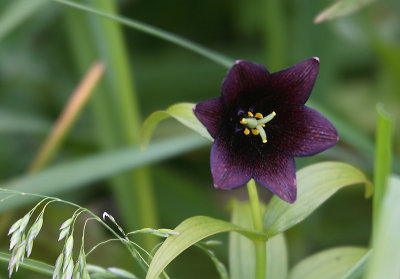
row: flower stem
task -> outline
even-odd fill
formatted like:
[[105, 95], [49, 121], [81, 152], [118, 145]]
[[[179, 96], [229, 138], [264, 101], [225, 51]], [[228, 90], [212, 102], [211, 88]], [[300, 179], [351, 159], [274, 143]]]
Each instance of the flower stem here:
[[[254, 180], [250, 180], [247, 184], [247, 187], [251, 209], [254, 229], [261, 232], [263, 231], [262, 216], [262, 212], [258, 196], [258, 194]], [[266, 243], [263, 241], [254, 241], [255, 248], [256, 252], [256, 279], [266, 279]]]

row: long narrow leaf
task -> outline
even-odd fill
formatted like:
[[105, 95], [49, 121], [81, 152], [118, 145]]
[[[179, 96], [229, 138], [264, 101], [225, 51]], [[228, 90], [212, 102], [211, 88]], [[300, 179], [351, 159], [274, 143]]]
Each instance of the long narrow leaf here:
[[266, 240], [265, 235], [258, 232], [247, 229], [228, 222], [204, 216], [198, 216], [187, 219], [174, 229], [180, 234], [177, 235], [168, 237], [168, 238], [159, 249], [154, 256], [151, 263], [147, 274], [146, 279], [156, 279], [168, 264], [181, 253], [186, 249], [197, 242], [207, 237], [215, 234], [224, 232], [235, 231], [253, 239]]
[[[91, 183], [117, 174], [128, 170], [168, 158], [205, 145], [209, 142], [199, 137], [195, 136], [182, 136], [182, 137], [160, 141], [151, 145], [146, 153], [142, 153], [137, 147], [125, 148], [110, 152], [90, 156], [74, 162], [69, 162], [52, 167], [33, 175], [26, 175], [1, 184], [0, 187], [18, 191], [36, 193], [49, 196], [58, 195], [64, 192], [75, 190], [78, 188], [87, 186]], [[27, 204], [33, 201], [32, 197], [22, 196], [24, 197], [14, 198], [12, 203], [8, 202], [0, 203], [0, 212], [8, 211]]]

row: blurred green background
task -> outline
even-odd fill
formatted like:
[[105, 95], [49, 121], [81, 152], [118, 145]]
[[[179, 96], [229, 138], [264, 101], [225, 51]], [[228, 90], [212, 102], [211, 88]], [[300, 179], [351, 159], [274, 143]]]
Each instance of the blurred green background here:
[[[0, 114], [0, 180], [4, 182], [25, 174], [50, 130], [74, 89], [94, 61], [101, 60], [106, 63], [106, 73], [93, 95], [62, 143], [54, 158], [46, 167], [82, 158], [88, 155], [137, 144], [140, 124], [150, 113], [178, 102], [195, 102], [218, 96], [227, 68], [183, 48], [91, 14], [51, 1], [31, 0], [38, 3], [33, 9], [25, 5], [13, 9], [19, 11], [12, 18], [27, 11], [20, 23], [5, 31], [5, 22], [10, 20], [10, 7], [20, 1], [0, 1]], [[144, 22], [180, 35], [235, 59], [245, 59], [263, 64], [272, 72], [283, 69], [312, 56], [320, 57], [320, 71], [309, 105], [321, 110], [337, 126], [341, 140], [337, 146], [315, 157], [296, 160], [298, 168], [320, 160], [338, 160], [350, 163], [370, 174], [373, 168], [373, 147], [375, 123], [375, 106], [380, 101], [396, 120], [399, 116], [400, 92], [400, 1], [378, 1], [352, 15], [319, 24], [312, 23], [315, 16], [333, 2], [325, 0], [186, 1], [180, 0], [120, 0], [86, 0], [83, 4]], [[196, 215], [204, 215], [229, 220], [228, 201], [232, 198], [247, 200], [245, 189], [224, 192], [214, 189], [209, 168], [209, 146], [195, 149], [169, 160], [155, 163], [146, 168], [125, 173], [112, 179], [92, 183], [70, 191], [62, 190], [57, 196], [89, 208], [100, 216], [105, 211], [113, 215], [122, 226], [130, 230], [154, 224], [158, 227], [173, 228], [186, 218]], [[291, 266], [307, 255], [325, 248], [341, 245], [368, 245], [371, 225], [371, 201], [364, 199], [362, 187], [349, 188], [334, 196], [310, 217], [287, 233]], [[32, 258], [53, 264], [62, 247], [57, 241], [57, 228], [74, 212], [70, 207], [56, 205], [50, 207], [45, 216], [44, 228], [35, 243]], [[170, 273], [173, 278], [216, 278], [217, 274], [210, 260], [199, 249], [191, 248], [171, 264]], [[108, 244], [88, 258], [89, 263], [126, 268], [140, 274], [123, 248], [117, 244]], [[0, 220], [1, 251], [8, 250], [8, 238], [4, 237], [10, 225], [31, 207], [10, 210], [2, 209]], [[191, 134], [189, 130], [173, 120], [167, 120], [158, 125], [153, 141]], [[111, 236], [100, 226], [93, 225], [88, 228], [87, 241], [90, 246]], [[225, 244], [216, 249], [218, 257], [227, 262], [227, 235], [220, 235]], [[19, 271], [14, 278], [44, 278], [30, 272]], [[0, 265], [0, 278], [7, 277], [6, 263]], [[266, 201], [271, 197], [268, 191], [260, 188], [261, 198]], [[154, 244], [154, 239], [138, 239], [145, 245]], [[398, 154], [400, 143], [394, 139], [394, 154]], [[3, 201], [5, 207], [13, 200]], [[394, 129], [396, 138], [399, 129]]]

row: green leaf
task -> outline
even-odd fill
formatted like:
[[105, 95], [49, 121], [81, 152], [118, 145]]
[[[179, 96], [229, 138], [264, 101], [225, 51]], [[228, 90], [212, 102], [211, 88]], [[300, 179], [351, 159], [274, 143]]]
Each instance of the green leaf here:
[[[42, 274], [51, 276], [53, 273], [53, 269], [54, 267], [45, 263], [39, 261], [28, 259], [24, 259], [23, 263], [19, 266], [24, 269], [33, 271]], [[10, 258], [10, 254], [4, 252], [0, 252], [0, 261], [6, 263], [8, 263]]]
[[314, 23], [320, 23], [327, 20], [331, 20], [335, 18], [341, 17], [355, 12], [367, 5], [375, 1], [376, 0], [340, 0], [335, 3], [329, 7], [318, 14], [314, 20]]
[[[355, 264], [369, 251], [365, 248], [357, 247], [340, 247], [338, 248], [334, 248], [320, 252], [305, 259], [293, 267], [289, 274], [288, 279], [341, 279], [352, 267]], [[384, 277], [374, 277], [377, 278], [386, 278]]]
[[338, 190], [346, 186], [363, 183], [370, 187], [370, 183], [362, 172], [350, 165], [338, 162], [325, 162], [312, 165], [302, 169], [297, 172], [298, 195], [297, 200], [294, 204], [290, 204], [283, 201], [276, 196], [273, 197], [267, 207], [264, 217], [264, 227], [268, 236], [273, 236], [286, 230], [300, 222], [311, 214], [318, 207]]
[[15, 0], [13, 1], [9, 1], [9, 5], [5, 8], [0, 16], [0, 41], [4, 37], [11, 32], [23, 22], [42, 7], [48, 0]]
[[[235, 232], [229, 233], [229, 266], [231, 279], [251, 278], [255, 278], [255, 273], [256, 263], [254, 243], [249, 239]], [[232, 211], [231, 216], [231, 222], [239, 226], [249, 228], [253, 228], [253, 222], [250, 205], [248, 202], [240, 202], [232, 199], [230, 206]]]
[[365, 278], [370, 279], [382, 278], [389, 279], [396, 279], [400, 278], [400, 240], [399, 236], [400, 226], [400, 176], [394, 176], [391, 179], [381, 207], [376, 229], [373, 234], [372, 247], [372, 253], [370, 259], [367, 275]]
[[283, 233], [281, 233], [267, 240], [267, 278], [282, 279], [286, 279], [288, 271], [288, 253], [287, 249], [286, 240]]
[[[254, 243], [250, 240], [234, 232], [230, 233], [229, 242], [229, 262], [231, 279], [255, 278], [255, 261], [256, 263]], [[268, 239], [267, 245], [267, 278], [280, 279], [286, 279], [288, 267], [287, 249], [285, 239], [283, 234], [280, 234]], [[233, 200], [230, 205], [232, 208], [232, 213], [231, 222], [242, 227], [246, 227], [251, 228], [253, 225], [250, 204], [247, 202], [240, 202]], [[262, 206], [263, 210], [265, 210], [265, 206]]]
[[265, 235], [258, 232], [247, 229], [228, 222], [204, 216], [197, 216], [185, 220], [173, 230], [179, 232], [179, 235], [169, 237], [158, 250], [154, 256], [151, 263], [147, 274], [146, 279], [156, 279], [168, 264], [187, 248], [199, 241], [209, 236], [224, 232], [235, 231], [240, 233], [252, 239], [259, 240], [266, 240]]
[[[107, 178], [122, 172], [168, 158], [207, 144], [208, 142], [197, 136], [183, 136], [177, 138], [169, 139], [158, 142], [151, 145], [145, 154], [140, 151], [138, 147], [123, 148], [118, 150], [92, 155], [77, 161], [64, 163], [44, 170], [38, 173], [31, 175], [24, 175], [7, 182], [0, 184], [0, 188], [6, 188], [13, 191], [36, 193], [46, 196], [54, 196], [64, 192], [77, 190], [78, 188], [87, 186], [96, 181]], [[0, 203], [0, 212], [9, 211], [39, 199], [38, 198], [25, 195], [12, 198], [14, 202], [4, 202]]]
[[174, 118], [183, 124], [213, 142], [213, 139], [205, 128], [196, 117], [193, 112], [193, 106], [196, 104], [190, 103], [179, 103], [171, 106], [165, 110], [161, 111], [157, 111], [151, 114], [144, 122], [140, 132], [140, 136], [141, 146], [143, 150], [146, 148], [155, 129], [159, 122], [167, 118], [172, 117]]
[[373, 231], [375, 231], [375, 228], [379, 214], [380, 207], [387, 188], [388, 179], [391, 171], [391, 153], [392, 121], [391, 119], [384, 110], [382, 105], [377, 105], [377, 119], [376, 140], [375, 151], [374, 174], [374, 184], [373, 207]]
[[371, 254], [371, 250], [370, 250], [344, 275], [342, 279], [358, 279], [362, 277], [362, 275], [363, 275]]

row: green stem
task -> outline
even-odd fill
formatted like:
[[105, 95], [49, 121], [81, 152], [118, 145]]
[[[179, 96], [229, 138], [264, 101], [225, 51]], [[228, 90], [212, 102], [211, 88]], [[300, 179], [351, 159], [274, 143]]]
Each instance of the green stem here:
[[[247, 188], [249, 196], [253, 221], [254, 229], [258, 231], [263, 232], [262, 211], [255, 182], [251, 179], [247, 184]], [[254, 241], [256, 252], [256, 279], [266, 279], [266, 243], [263, 241]]]

